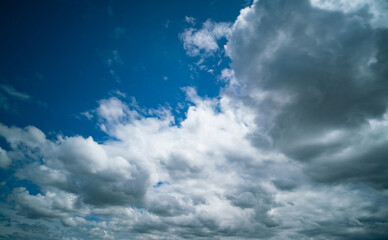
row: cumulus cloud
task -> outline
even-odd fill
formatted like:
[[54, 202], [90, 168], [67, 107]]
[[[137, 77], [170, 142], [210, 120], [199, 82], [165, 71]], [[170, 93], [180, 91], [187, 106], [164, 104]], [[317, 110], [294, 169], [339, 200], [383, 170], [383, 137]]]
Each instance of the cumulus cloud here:
[[[378, 131], [386, 133], [385, 118], [381, 119], [387, 110], [387, 94], [388, 86], [385, 81], [387, 68], [385, 63], [386, 51], [383, 42], [388, 36], [385, 28], [374, 28], [368, 15], [355, 11], [344, 12], [340, 11], [329, 11], [314, 7], [307, 1], [257, 1], [254, 5], [243, 10], [234, 25], [227, 47], [227, 52], [232, 60], [232, 67], [236, 77], [241, 82], [247, 103], [257, 108], [258, 112], [267, 113], [265, 118], [257, 117], [258, 124], [267, 126], [268, 132], [277, 147], [288, 156], [299, 161], [311, 161], [313, 174], [323, 175], [338, 171], [338, 176], [352, 176], [351, 171], [353, 165], [365, 170], [356, 172], [362, 175], [357, 178], [380, 185], [386, 170], [374, 172], [372, 165], [387, 168], [379, 154], [374, 154], [385, 140], [381, 138], [368, 144], [373, 138], [369, 123], [371, 119], [380, 119]], [[318, 169], [317, 160], [320, 169], [326, 173], [316, 173], [313, 169]], [[343, 170], [337, 169], [340, 164]]]
[[[36, 129], [6, 128], [2, 133], [15, 151], [32, 153], [28, 148], [33, 148], [39, 161], [28, 164], [17, 171], [16, 176], [22, 179], [27, 179], [40, 186], [42, 192], [34, 195], [24, 188], [15, 188], [9, 199], [16, 204], [15, 211], [30, 219], [60, 219], [64, 227], [82, 229], [92, 225], [94, 230], [85, 232], [89, 236], [121, 238], [130, 232], [139, 238], [151, 238], [156, 234], [163, 238], [171, 236], [188, 238], [233, 236], [241, 238], [275, 238], [279, 236], [300, 238], [307, 235], [329, 237], [338, 234], [354, 237], [352, 231], [341, 233], [333, 229], [327, 233], [320, 233], [317, 226], [323, 222], [354, 228], [361, 234], [373, 233], [384, 234], [383, 227], [373, 230], [364, 225], [368, 219], [382, 219], [387, 209], [377, 203], [385, 198], [385, 194], [364, 185], [356, 188], [343, 183], [333, 190], [330, 186], [318, 187], [311, 183], [309, 174], [304, 172], [304, 165], [279, 152], [254, 146], [250, 135], [261, 131], [255, 121], [256, 110], [225, 95], [220, 99], [208, 99], [199, 97], [193, 88], [186, 88], [188, 99], [194, 104], [187, 110], [187, 118], [177, 126], [167, 110], [156, 110], [146, 116], [138, 111], [136, 117], [131, 116], [132, 107], [120, 102], [125, 117], [118, 121], [103, 112], [96, 111], [110, 128], [106, 130], [114, 140], [98, 143], [91, 138], [73, 137], [60, 137], [55, 140], [49, 140]], [[19, 142], [39, 136], [39, 147], [26, 141], [25, 148], [19, 148]], [[373, 214], [369, 207], [380, 207], [379, 215]], [[365, 198], [366, 192], [375, 194], [373, 199]], [[100, 102], [100, 106], [110, 101], [120, 101], [108, 99]], [[351, 212], [344, 215], [338, 216], [341, 212]], [[10, 138], [19, 135], [25, 138]], [[376, 122], [373, 126], [378, 126], [382, 122]], [[89, 218], [94, 215], [98, 221]]]
[[226, 52], [231, 61], [230, 67], [221, 72], [220, 78], [228, 83], [217, 98], [200, 97], [194, 88], [184, 88], [189, 106], [184, 119], [178, 123], [169, 108], [145, 109], [115, 97], [100, 100], [96, 109], [87, 113], [98, 119], [98, 127], [108, 135], [108, 140], [97, 142], [91, 137], [58, 135], [54, 140], [35, 127], [29, 126], [23, 129], [0, 124], [0, 134], [9, 145], [6, 151], [1, 149], [0, 153], [12, 160], [16, 177], [40, 188], [36, 194], [27, 187], [13, 188], [8, 198], [13, 214], [28, 220], [41, 219], [47, 224], [57, 221], [63, 224], [58, 228], [67, 237], [122, 239], [199, 239], [245, 239], [383, 239], [388, 236], [387, 175], [388, 114], [387, 109], [387, 53], [385, 44], [388, 32], [360, 7], [351, 10], [324, 7], [330, 2], [299, 0], [260, 0], [243, 9], [233, 25], [207, 21], [200, 30], [188, 28], [181, 36], [187, 53], [192, 56], [211, 54], [219, 50], [217, 41], [221, 36], [227, 39]]
[[[17, 204], [19, 213], [32, 218], [60, 218], [66, 225], [71, 225], [71, 219], [77, 216], [86, 216], [92, 212], [104, 215], [110, 215], [110, 208], [120, 212], [111, 223], [113, 228], [123, 231], [131, 229], [136, 232], [176, 231], [180, 234], [191, 236], [205, 235], [209, 230], [223, 234], [239, 229], [240, 223], [249, 219], [255, 219], [256, 225], [263, 227], [275, 224], [268, 215], [273, 199], [270, 189], [247, 172], [252, 166], [260, 167], [269, 164], [271, 158], [276, 158], [275, 164], [288, 161], [284, 156], [260, 151], [252, 146], [250, 141], [244, 137], [254, 128], [254, 117], [249, 109], [225, 97], [220, 100], [200, 98], [192, 88], [186, 88], [188, 100], [195, 104], [189, 108], [186, 119], [179, 126], [174, 124], [171, 114], [165, 109], [152, 111], [151, 115], [145, 116], [139, 111], [134, 118], [133, 109], [116, 98], [100, 101], [100, 108], [106, 104], [115, 103], [116, 107], [121, 105], [120, 117], [120, 121], [103, 111], [95, 112], [110, 127], [105, 129], [115, 140], [99, 144], [91, 138], [73, 137], [61, 137], [50, 141], [30, 128], [23, 129], [3, 127], [2, 134], [10, 144], [13, 151], [31, 154], [33, 148], [38, 161], [26, 165], [15, 173], [20, 179], [27, 179], [41, 187], [41, 193], [32, 196], [25, 188], [15, 189], [11, 199]], [[19, 141], [30, 139], [40, 135], [39, 146], [26, 142], [26, 148], [19, 148]], [[139, 215], [126, 222], [122, 222], [126, 212], [132, 216]], [[256, 197], [260, 197], [259, 203], [248, 203]], [[189, 232], [186, 227], [197, 229]], [[252, 227], [251, 234], [258, 232]], [[11, 138], [18, 135], [25, 138]], [[261, 170], [254, 170], [257, 174]]]
[[75, 212], [75, 208], [74, 206], [77, 198], [74, 194], [62, 192], [51, 192], [49, 191], [44, 195], [39, 194], [35, 195], [30, 195], [26, 189], [22, 187], [23, 188], [15, 188], [11, 197], [18, 204], [17, 206], [21, 208], [20, 212], [27, 215], [32, 218], [43, 218], [41, 217], [54, 218], [63, 216], [71, 212]]

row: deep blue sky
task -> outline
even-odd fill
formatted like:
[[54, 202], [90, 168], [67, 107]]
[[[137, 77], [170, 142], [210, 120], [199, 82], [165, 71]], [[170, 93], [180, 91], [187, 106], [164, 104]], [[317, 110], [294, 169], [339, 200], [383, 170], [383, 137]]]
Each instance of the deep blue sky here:
[[[95, 108], [97, 104], [97, 100], [108, 96], [111, 91], [119, 90], [129, 97], [134, 96], [140, 105], [148, 108], [168, 104], [173, 107], [185, 97], [180, 88], [186, 86], [196, 86], [200, 95], [217, 96], [220, 85], [211, 74], [204, 72], [191, 72], [188, 65], [197, 60], [187, 56], [178, 35], [189, 25], [185, 22], [185, 16], [195, 17], [198, 25], [208, 19], [220, 22], [224, 21], [233, 22], [246, 2], [241, 0], [216, 1], [182, 1], [176, 0], [136, 2], [131, 1], [1, 1], [0, 6], [0, 55], [0, 75], [1, 83], [11, 85], [18, 91], [26, 93], [32, 97], [33, 101], [19, 103], [12, 106], [12, 111], [2, 110], [0, 120], [3, 124], [20, 126], [34, 125], [46, 132], [56, 132], [60, 130], [65, 134], [72, 135], [77, 134], [99, 136], [100, 132], [84, 118], [75, 118], [79, 113]], [[113, 59], [112, 64], [107, 63], [108, 59]], [[169, 80], [164, 80], [165, 75]]]

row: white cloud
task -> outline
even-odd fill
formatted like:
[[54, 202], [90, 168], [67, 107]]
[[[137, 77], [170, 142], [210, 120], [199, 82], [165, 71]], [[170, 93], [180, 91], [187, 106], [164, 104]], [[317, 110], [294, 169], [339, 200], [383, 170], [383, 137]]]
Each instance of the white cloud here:
[[[118, 114], [102, 114], [97, 111], [110, 127], [108, 132], [114, 140], [97, 143], [92, 138], [72, 137], [62, 137], [55, 141], [49, 141], [41, 136], [37, 148], [46, 150], [39, 153], [43, 162], [26, 165], [16, 175], [30, 180], [42, 187], [42, 193], [33, 196], [24, 188], [14, 190], [13, 198], [19, 207], [18, 211], [27, 217], [61, 219], [65, 226], [83, 229], [94, 225], [93, 231], [87, 234], [97, 233], [113, 238], [121, 233], [130, 232], [143, 236], [184, 236], [193, 238], [197, 236], [216, 236], [223, 233], [243, 237], [256, 237], [269, 238], [278, 236], [299, 238], [303, 236], [296, 231], [315, 230], [320, 221], [340, 222], [342, 218], [356, 223], [360, 217], [368, 218], [374, 215], [364, 207], [373, 206], [374, 202], [363, 198], [368, 186], [353, 192], [351, 185], [341, 184], [336, 187], [334, 193], [331, 187], [317, 187], [310, 183], [310, 175], [304, 171], [305, 166], [276, 151], [265, 148], [261, 149], [252, 144], [252, 135], [262, 131], [256, 124], [256, 111], [226, 94], [219, 99], [208, 99], [199, 97], [194, 89], [186, 88], [188, 98], [194, 105], [189, 107], [186, 119], [177, 127], [168, 111], [153, 111], [156, 115], [147, 117], [138, 111], [136, 117], [130, 117], [133, 108], [117, 99], [100, 100], [100, 106], [113, 103]], [[25, 134], [26, 146], [36, 147], [27, 142], [31, 135], [41, 135], [27, 129], [7, 128], [9, 142], [24, 141], [13, 136]], [[84, 218], [93, 214], [110, 217], [100, 223]], [[355, 229], [362, 235], [366, 232], [365, 225], [356, 225]], [[331, 135], [325, 141], [333, 141], [346, 135]], [[380, 192], [373, 190], [376, 199], [385, 197]], [[374, 127], [380, 129], [382, 122], [373, 122]], [[340, 218], [336, 215], [343, 212], [350, 212]], [[341, 199], [341, 204], [336, 203]]]
[[189, 28], [184, 31], [180, 36], [181, 40], [183, 41], [184, 47], [188, 55], [192, 56], [196, 56], [200, 55], [205, 56], [211, 55], [219, 50], [219, 46], [217, 42], [220, 39], [227, 36], [230, 30], [230, 23], [215, 23], [208, 19], [203, 25], [201, 29]]
[[110, 122], [114, 121], [118, 121], [119, 119], [124, 117], [129, 110], [118, 98], [114, 97], [111, 97], [113, 98], [101, 100], [98, 108], [97, 109], [97, 113], [99, 117], [104, 119]]
[[193, 25], [195, 25], [196, 19], [193, 17], [185, 16], [185, 21], [190, 24]]
[[23, 129], [22, 129], [15, 127], [8, 127], [3, 124], [0, 123], [0, 135], [4, 137], [11, 146], [12, 148], [16, 149], [22, 145], [24, 145], [32, 149], [46, 144], [46, 137], [44, 133], [40, 130], [37, 128], [33, 126], [28, 126]]
[[[228, 199], [235, 193], [239, 194], [242, 186], [247, 187], [251, 184], [262, 191], [261, 196], [271, 199], [263, 184], [252, 179], [245, 171], [252, 166], [262, 166], [271, 158], [276, 157], [281, 162], [286, 161], [284, 157], [262, 152], [254, 148], [245, 136], [255, 128], [253, 112], [225, 96], [219, 100], [200, 98], [193, 89], [187, 88], [188, 97], [195, 105], [189, 107], [186, 120], [182, 121], [180, 127], [174, 125], [170, 113], [165, 114], [161, 111], [154, 111], [160, 115], [152, 117], [144, 117], [139, 112], [136, 118], [129, 117], [130, 111], [128, 106], [116, 99], [100, 100], [100, 111], [96, 111], [110, 126], [109, 134], [116, 140], [99, 144], [91, 138], [73, 137], [60, 138], [54, 142], [44, 139], [39, 141], [42, 151], [35, 151], [41, 155], [44, 164], [33, 163], [20, 170], [17, 176], [31, 180], [40, 186], [44, 194], [30, 195], [25, 189], [15, 190], [14, 199], [21, 207], [20, 211], [28, 216], [55, 217], [66, 219], [73, 216], [76, 202], [80, 212], [88, 213], [89, 209], [96, 212], [109, 207], [118, 207], [124, 211], [141, 211], [131, 209], [131, 205], [146, 212], [128, 222], [119, 224], [112, 220], [113, 227], [124, 231], [124, 226], [129, 229], [154, 228], [166, 221], [183, 231], [185, 223], [200, 228], [213, 223], [216, 229], [238, 229], [241, 222], [254, 217], [259, 212], [265, 217], [270, 208], [257, 205], [254, 211], [250, 207], [243, 209]], [[15, 142], [12, 136], [24, 134], [34, 135], [33, 131], [3, 127], [8, 130], [8, 134], [3, 134], [9, 142]], [[27, 151], [14, 145], [14, 151]], [[64, 220], [67, 225], [71, 225], [71, 220]], [[151, 227], [146, 221], [154, 222]], [[35, 147], [27, 142], [26, 146]], [[114, 109], [112, 113], [105, 109]], [[270, 221], [268, 215], [264, 221]]]

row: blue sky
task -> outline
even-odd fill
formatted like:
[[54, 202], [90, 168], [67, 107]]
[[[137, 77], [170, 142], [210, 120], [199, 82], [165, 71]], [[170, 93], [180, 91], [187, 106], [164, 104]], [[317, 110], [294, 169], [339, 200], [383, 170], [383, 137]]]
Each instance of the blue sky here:
[[97, 1], [49, 0], [43, 1], [1, 1], [0, 7], [0, 239], [323, 239], [388, 239], [388, 227], [388, 163], [388, 53], [388, 2], [384, 0], [273, 0], [183, 1], [173, 0], [140, 2], [126, 1]]
[[213, 80], [214, 76], [205, 72], [192, 72], [189, 67], [195, 60], [186, 55], [178, 35], [189, 25], [185, 20], [185, 16], [195, 16], [198, 26], [208, 18], [217, 21], [233, 21], [237, 16], [241, 7], [246, 3], [242, 1], [171, 1], [167, 2], [155, 1], [140, 3], [117, 1], [45, 1], [39, 2], [7, 1], [2, 8], [2, 30], [1, 48], [2, 82], [12, 85], [18, 91], [28, 93], [35, 101], [18, 105], [12, 111], [2, 115], [2, 122], [21, 126], [30, 124], [35, 125], [47, 132], [60, 130], [67, 134], [98, 135], [98, 131], [90, 126], [84, 119], [74, 118], [80, 113], [96, 107], [96, 100], [107, 96], [114, 91], [121, 91], [129, 97], [135, 97], [139, 104], [146, 107], [154, 107], [167, 104], [174, 108], [184, 97], [180, 88], [186, 86], [196, 86], [200, 95], [216, 96], [222, 83]]

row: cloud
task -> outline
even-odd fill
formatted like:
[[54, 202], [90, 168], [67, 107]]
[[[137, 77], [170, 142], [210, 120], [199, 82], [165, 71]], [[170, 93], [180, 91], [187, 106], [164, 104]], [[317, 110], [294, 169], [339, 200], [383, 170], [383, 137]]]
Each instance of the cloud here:
[[15, 113], [19, 113], [20, 105], [20, 103], [32, 103], [38, 106], [43, 107], [47, 107], [47, 103], [38, 99], [35, 98], [24, 92], [22, 92], [18, 90], [13, 86], [7, 83], [0, 83], [0, 110], [2, 110]]
[[125, 116], [125, 112], [129, 111], [125, 104], [122, 103], [118, 98], [114, 97], [111, 98], [106, 100], [105, 99], [100, 101], [99, 107], [97, 108], [97, 112], [98, 116], [107, 120], [108, 121], [116, 121]]
[[[241, 221], [257, 218], [257, 225], [263, 226], [274, 224], [268, 214], [273, 199], [268, 188], [247, 176], [241, 176], [250, 167], [263, 165], [271, 156], [286, 161], [282, 156], [269, 155], [254, 148], [245, 136], [254, 126], [253, 116], [248, 109], [233, 102], [225, 97], [221, 100], [205, 99], [198, 96], [194, 89], [186, 88], [188, 99], [196, 105], [189, 107], [186, 119], [177, 126], [168, 110], [162, 109], [148, 112], [149, 116], [144, 116], [140, 111], [133, 115], [134, 109], [115, 98], [100, 101], [99, 109], [109, 109], [114, 111], [97, 110], [96, 114], [109, 127], [104, 129], [116, 140], [98, 144], [92, 138], [72, 137], [60, 137], [56, 140], [48, 140], [31, 127], [24, 129], [3, 127], [1, 133], [11, 145], [12, 150], [24, 155], [30, 154], [34, 151], [37, 161], [26, 165], [17, 171], [16, 176], [22, 179], [27, 179], [40, 186], [42, 192], [32, 196], [25, 188], [15, 189], [11, 199], [19, 206], [16, 210], [25, 216], [32, 218], [61, 218], [67, 225], [71, 225], [68, 219], [77, 216], [86, 217], [92, 212], [104, 215], [114, 216], [110, 223], [120, 231], [148, 232], [173, 231], [172, 225], [183, 235], [194, 236], [205, 234], [204, 229], [208, 228], [215, 232], [234, 231], [239, 228]], [[246, 204], [246, 196], [265, 198], [260, 200], [262, 204]], [[126, 212], [131, 215], [138, 213], [138, 217], [124, 222]], [[38, 136], [39, 141], [35, 141], [39, 147], [27, 140]], [[111, 214], [109, 209], [116, 209], [121, 213], [116, 216]], [[197, 231], [187, 231], [188, 225]], [[18, 148], [21, 143], [26, 148]], [[246, 149], [242, 154], [238, 149]], [[263, 156], [256, 159], [252, 156]], [[23, 138], [28, 141], [24, 145]], [[221, 208], [225, 212], [220, 215]]]
[[193, 17], [191, 17], [185, 16], [185, 20], [187, 24], [188, 23], [192, 25], [195, 25], [196, 19]]
[[356, 12], [357, 11], [361, 11], [359, 12], [365, 11], [369, 14], [371, 19], [368, 19], [373, 27], [387, 27], [388, 18], [386, 13], [388, 9], [388, 3], [383, 0], [370, 1], [362, 0], [353, 0], [355, 1], [347, 0], [341, 0], [337, 1], [329, 0], [310, 0], [313, 6], [328, 10], [335, 11], [342, 11], [346, 13]]
[[0, 84], [0, 108], [7, 111], [11, 110], [15, 111], [15, 105], [12, 101], [28, 101], [32, 99], [28, 94], [18, 91], [12, 86], [8, 84]]
[[[189, 56], [196, 56], [200, 55], [205, 56], [211, 55], [218, 51], [219, 47], [217, 41], [222, 38], [226, 36], [230, 30], [230, 23], [215, 23], [208, 19], [203, 25], [201, 29], [189, 28], [184, 31], [180, 36], [180, 37], [183, 42], [184, 48]], [[185, 20], [191, 22], [193, 22], [191, 18]]]
[[0, 147], [0, 167], [5, 168], [6, 168], [10, 165], [11, 161], [11, 160], [8, 155], [6, 151]]
[[[222, 71], [219, 78], [228, 82], [217, 98], [200, 97], [194, 88], [184, 87], [188, 108], [184, 119], [177, 123], [171, 108], [146, 109], [116, 96], [100, 100], [96, 109], [86, 112], [98, 120], [98, 126], [109, 136], [104, 140], [96, 141], [91, 137], [59, 135], [55, 138], [49, 138], [40, 130], [32, 126], [22, 128], [0, 125], [0, 134], [8, 145], [0, 154], [8, 156], [14, 169], [16, 181], [29, 182], [31, 186], [15, 187], [9, 183], [4, 186], [12, 190], [8, 197], [8, 215], [30, 222], [42, 220], [50, 230], [66, 237], [127, 239], [228, 239], [258, 238], [264, 239], [383, 239], [387, 237], [387, 154], [388, 134], [386, 46], [387, 29], [374, 25], [374, 18], [362, 11], [335, 11], [313, 5], [307, 0], [284, 1], [278, 0], [261, 0], [242, 10], [234, 25], [206, 21], [200, 29], [187, 29], [181, 36], [185, 48], [191, 56], [211, 55], [219, 51], [218, 40], [226, 36], [226, 52], [231, 61], [230, 67]], [[62, 225], [48, 225], [56, 221]], [[40, 190], [29, 190], [33, 186]]]
[[28, 126], [23, 129], [22, 129], [15, 127], [8, 127], [3, 124], [0, 124], [0, 135], [4, 137], [13, 149], [16, 149], [23, 145], [29, 148], [35, 148], [39, 146], [44, 145], [46, 141], [46, 137], [44, 133], [40, 130], [37, 128], [33, 126]]
[[[109, 50], [99, 52], [99, 53], [103, 59], [104, 62], [108, 69], [110, 74], [112, 77], [116, 82], [120, 82], [121, 80], [120, 76], [119, 75], [118, 70], [124, 63], [121, 57], [120, 53], [117, 49]], [[114, 35], [118, 38], [122, 36], [121, 35], [125, 34], [125, 29], [121, 29], [119, 30], [115, 31]]]
[[[94, 111], [109, 127], [104, 129], [112, 139], [98, 144], [91, 138], [59, 136], [57, 140], [48, 140], [36, 129], [30, 127], [25, 129], [3, 127], [1, 133], [11, 145], [13, 151], [31, 154], [33, 148], [38, 161], [27, 164], [16, 172], [16, 177], [27, 179], [40, 186], [41, 192], [34, 195], [24, 188], [14, 189], [10, 199], [15, 202], [17, 212], [28, 218], [37, 219], [60, 219], [64, 227], [82, 229], [92, 225], [94, 230], [85, 234], [119, 238], [123, 234], [131, 232], [137, 238], [159, 235], [163, 238], [170, 236], [185, 238], [234, 236], [240, 238], [275, 238], [279, 236], [300, 238], [306, 236], [332, 237], [341, 234], [350, 238], [356, 237], [350, 228], [362, 236], [384, 234], [383, 226], [376, 229], [369, 228], [370, 224], [383, 218], [387, 209], [378, 203], [386, 197], [383, 193], [364, 185], [358, 185], [356, 192], [345, 182], [334, 188], [312, 184], [310, 175], [304, 171], [304, 165], [274, 150], [259, 148], [252, 144], [251, 134], [261, 132], [255, 121], [256, 110], [224, 95], [219, 99], [208, 99], [199, 97], [194, 89], [186, 88], [187, 99], [195, 105], [189, 106], [186, 119], [177, 126], [168, 110], [160, 109], [146, 113], [138, 112], [134, 114], [135, 108], [115, 98], [100, 101], [100, 107], [114, 103], [121, 110], [118, 118], [104, 112]], [[322, 233], [317, 226], [324, 223], [332, 230]], [[377, 215], [367, 208], [378, 207], [381, 212]], [[36, 146], [27, 139], [39, 139]], [[366, 193], [373, 194], [373, 198], [365, 199]], [[384, 122], [374, 122], [376, 127]], [[341, 226], [334, 229], [332, 223]], [[21, 143], [27, 148], [18, 148]], [[89, 219], [94, 215], [96, 220]]]
[[[324, 10], [310, 5], [309, 1], [257, 1], [252, 6], [243, 10], [234, 25], [228, 39], [227, 52], [232, 61], [231, 66], [242, 87], [241, 91], [246, 98], [246, 103], [257, 109], [258, 112], [267, 116], [257, 118], [257, 124], [264, 126], [276, 147], [286, 155], [296, 160], [311, 163], [312, 174], [324, 175], [339, 171], [338, 175], [347, 176], [355, 180], [386, 186], [381, 180], [385, 171], [377, 171], [371, 166], [387, 167], [375, 151], [381, 151], [380, 144], [384, 144], [384, 140], [373, 142], [369, 122], [372, 118], [381, 121], [377, 131], [387, 133], [384, 124], [387, 119], [381, 119], [387, 110], [388, 97], [387, 92], [388, 86], [385, 80], [387, 68], [385, 63], [386, 51], [383, 42], [388, 36], [386, 29], [372, 27], [370, 18], [361, 12], [353, 11], [345, 12]], [[355, 163], [362, 171], [357, 171], [361, 176], [353, 178], [351, 172]], [[319, 168], [325, 174], [314, 171]], [[352, 138], [358, 135], [357, 142]], [[330, 181], [328, 177], [319, 178]]]
[[7, 94], [12, 97], [14, 97], [21, 100], [27, 100], [31, 98], [30, 96], [24, 93], [17, 91], [13, 86], [9, 85], [1, 84], [0, 87], [1, 90]]
[[18, 205], [21, 209], [21, 213], [22, 213], [32, 218], [53, 218], [65, 216], [68, 212], [75, 212], [76, 208], [75, 206], [77, 198], [74, 194], [62, 192], [51, 192], [49, 191], [44, 195], [39, 194], [35, 195], [30, 195], [26, 189], [22, 187], [23, 188], [15, 188], [11, 197]]

